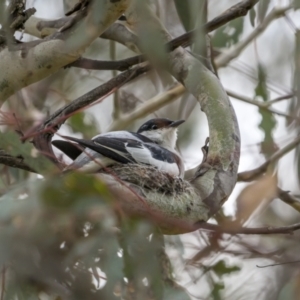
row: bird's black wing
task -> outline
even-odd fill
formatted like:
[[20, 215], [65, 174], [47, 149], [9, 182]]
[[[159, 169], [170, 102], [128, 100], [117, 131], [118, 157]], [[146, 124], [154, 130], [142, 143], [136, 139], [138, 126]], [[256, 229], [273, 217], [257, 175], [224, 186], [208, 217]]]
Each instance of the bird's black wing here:
[[70, 158], [73, 160], [75, 160], [83, 151], [84, 147], [77, 145], [79, 144], [72, 143], [68, 141], [59, 140], [55, 140], [51, 142], [54, 146], [64, 153]]
[[146, 143], [132, 139], [124, 138], [118, 138], [98, 136], [92, 140], [79, 139], [71, 137], [65, 137], [65, 138], [77, 143], [81, 146], [83, 146], [95, 152], [116, 162], [124, 164], [131, 163], [145, 164], [154, 166], [163, 171], [176, 176], [180, 175], [180, 167], [178, 164], [178, 156], [168, 150], [153, 143]]
[[118, 138], [112, 138], [99, 136], [92, 140], [79, 139], [71, 137], [64, 137], [70, 140], [76, 142], [80, 145], [90, 149], [96, 152], [117, 162], [125, 164], [130, 163], [138, 163], [127, 150], [126, 147], [137, 148], [141, 148], [143, 143], [135, 140]]
[[177, 163], [177, 160], [175, 154], [170, 151], [156, 144], [152, 143], [145, 143], [145, 148], [146, 146], [149, 150], [153, 159], [154, 159], [169, 163]]

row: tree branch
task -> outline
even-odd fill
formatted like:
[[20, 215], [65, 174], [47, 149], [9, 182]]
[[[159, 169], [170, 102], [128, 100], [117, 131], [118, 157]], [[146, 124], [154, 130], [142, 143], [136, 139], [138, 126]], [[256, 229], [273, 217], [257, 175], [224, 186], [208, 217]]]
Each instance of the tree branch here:
[[299, 118], [289, 115], [271, 108], [270, 107], [271, 103], [272, 104], [276, 102], [267, 101], [269, 102], [262, 102], [254, 100], [250, 98], [231, 91], [226, 90], [227, 94], [227, 95], [234, 98], [249, 104], [254, 105], [262, 109], [274, 114], [284, 117], [288, 119], [294, 119], [292, 120], [299, 119]]
[[287, 191], [281, 190], [283, 189], [278, 188], [278, 198], [285, 203], [292, 207], [297, 211], [300, 212], [300, 202], [297, 198], [293, 196]]
[[[228, 22], [240, 17], [245, 16], [248, 12], [259, 0], [245, 0], [233, 6], [214, 19], [204, 25], [201, 31], [208, 33], [222, 26]], [[71, 66], [85, 68], [87, 65], [89, 69], [101, 70], [102, 66], [104, 70], [117, 70], [122, 71], [134, 65], [142, 62], [146, 60], [146, 58], [143, 54], [126, 59], [113, 62], [106, 62], [91, 60], [86, 58], [81, 62], [74, 62]], [[70, 21], [70, 17], [60, 19], [51, 21], [48, 21], [34, 17], [31, 17], [25, 24], [25, 31], [30, 34], [39, 37], [55, 32], [55, 30], [60, 28]], [[101, 37], [119, 42], [135, 52], [139, 52], [138, 38], [133, 34], [124, 26], [120, 24], [112, 24], [101, 36]], [[170, 52], [180, 46], [187, 47], [193, 42], [193, 37], [200, 29], [196, 29], [186, 33], [172, 40], [166, 44], [166, 47]]]
[[227, 51], [218, 56], [215, 60], [215, 65], [219, 68], [226, 66], [231, 60], [235, 58], [256, 38], [269, 26], [271, 22], [280, 17], [285, 15], [286, 11], [292, 8], [292, 6], [282, 8], [278, 9], [273, 9], [263, 21], [263, 22], [258, 25], [251, 33], [248, 37], [238, 43], [233, 47]]
[[185, 89], [183, 85], [179, 84], [173, 88], [148, 100], [143, 104], [137, 107], [137, 109], [131, 113], [124, 115], [120, 116], [120, 118], [112, 123], [107, 131], [113, 131], [122, 129], [127, 127], [131, 124], [136, 120], [142, 118], [166, 105], [171, 103], [180, 97], [184, 93]]
[[18, 157], [12, 156], [6, 153], [2, 150], [0, 150], [0, 164], [6, 165], [7, 166], [24, 170], [31, 172], [37, 173], [37, 172], [26, 164], [21, 157]]
[[67, 67], [75, 67], [93, 70], [113, 70], [124, 71], [137, 64], [137, 59], [135, 58], [141, 58], [141, 59], [138, 63], [145, 61], [145, 59], [141, 56], [134, 56], [136, 57], [132, 57], [120, 60], [110, 61], [92, 60], [94, 59], [81, 58], [74, 62], [68, 65]]
[[[234, 5], [218, 16], [204, 25], [202, 31], [207, 33], [212, 31], [216, 29], [237, 18], [247, 15], [248, 11], [253, 8], [255, 4], [259, 3], [259, 0], [244, 0]], [[195, 32], [195, 30], [186, 33], [181, 36], [174, 39], [168, 43], [168, 48], [172, 50], [180, 46], [185, 47], [189, 46], [192, 43]]]
[[266, 234], [264, 235], [271, 234], [291, 234], [295, 231], [299, 230], [300, 228], [300, 223], [293, 224], [293, 225], [278, 227], [270, 227], [272, 226], [254, 228], [240, 227], [236, 227], [236, 224], [229, 224], [223, 225], [221, 226], [208, 223], [203, 223], [199, 224], [199, 229], [202, 229], [216, 232], [236, 235], [237, 234], [261, 234], [259, 235]]
[[260, 166], [254, 169], [248, 171], [242, 172], [238, 174], [238, 181], [242, 181], [247, 182], [252, 181], [256, 179], [264, 173], [266, 172], [269, 165], [275, 162], [281, 158], [296, 147], [300, 142], [300, 136], [295, 139], [295, 140], [288, 144], [284, 147], [276, 152], [267, 160]]

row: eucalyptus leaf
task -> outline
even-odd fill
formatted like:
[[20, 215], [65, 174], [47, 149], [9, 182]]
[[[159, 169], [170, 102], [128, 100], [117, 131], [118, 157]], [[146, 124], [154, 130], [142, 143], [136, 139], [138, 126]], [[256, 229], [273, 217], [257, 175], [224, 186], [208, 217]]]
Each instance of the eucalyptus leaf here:
[[212, 297], [209, 299], [218, 300], [222, 300], [223, 298], [221, 293], [222, 291], [225, 287], [223, 283], [214, 283], [212, 291], [210, 296]]
[[202, 15], [203, 5], [205, 1], [193, 0], [188, 0], [184, 1], [180, 0], [174, 0], [175, 6], [179, 17], [186, 31], [189, 31], [195, 28], [197, 20]]
[[300, 7], [300, 0], [294, 0], [293, 3], [294, 9], [299, 9]]
[[255, 23], [256, 13], [255, 8], [252, 8], [250, 11], [249, 16], [251, 25], [253, 26], [251, 27], [255, 27]]
[[[275, 118], [272, 113], [264, 109], [259, 108], [259, 112], [261, 116], [261, 121], [258, 127], [263, 131], [264, 135], [264, 139], [261, 145], [261, 150], [267, 158], [274, 153], [276, 149], [273, 138], [273, 131], [275, 130], [277, 123]], [[269, 94], [267, 86], [267, 76], [265, 68], [260, 64], [258, 66], [258, 81], [257, 85], [255, 89], [255, 93], [256, 97], [261, 97], [264, 102], [267, 102], [269, 99]]]
[[22, 143], [19, 135], [14, 132], [9, 131], [5, 132], [0, 132], [0, 149], [5, 150], [7, 154], [14, 156], [22, 160], [33, 169], [37, 171], [38, 173], [43, 174], [48, 172], [53, 169], [53, 164], [46, 158], [43, 155], [39, 154], [32, 144], [28, 142]]
[[270, 0], [262, 0], [264, 1], [259, 1], [258, 6], [258, 21], [261, 23], [264, 19], [266, 15], [268, 9], [271, 2]]
[[87, 112], [80, 112], [75, 114], [68, 119], [68, 123], [70, 127], [74, 133], [80, 133], [82, 134], [84, 138], [90, 138], [94, 136], [99, 133], [98, 127], [97, 126], [97, 122], [94, 116], [91, 114]]
[[242, 18], [238, 18], [217, 29], [214, 35], [213, 34], [212, 42], [213, 46], [219, 48], [229, 47], [235, 44], [239, 41], [240, 37], [243, 32], [244, 28], [244, 19]]
[[212, 267], [211, 265], [211, 270], [213, 270], [215, 274], [221, 277], [224, 275], [225, 275], [240, 271], [240, 267], [236, 266], [227, 266], [226, 262], [224, 260], [220, 260], [215, 264]]

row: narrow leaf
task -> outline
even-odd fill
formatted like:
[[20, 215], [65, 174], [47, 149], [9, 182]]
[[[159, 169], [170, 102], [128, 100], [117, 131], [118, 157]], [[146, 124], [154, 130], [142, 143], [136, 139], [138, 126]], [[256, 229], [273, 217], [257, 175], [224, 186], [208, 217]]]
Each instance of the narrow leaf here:
[[262, 0], [264, 1], [259, 1], [258, 8], [258, 21], [261, 23], [264, 19], [266, 15], [268, 8], [270, 4], [270, 0]]
[[212, 39], [212, 42], [213, 46], [218, 48], [229, 47], [237, 43], [238, 42], [240, 37], [243, 32], [244, 26], [244, 19], [242, 18], [238, 18], [217, 29]]
[[253, 7], [250, 11], [249, 16], [251, 25], [253, 26], [251, 27], [255, 27], [255, 24], [256, 12], [254, 8]]

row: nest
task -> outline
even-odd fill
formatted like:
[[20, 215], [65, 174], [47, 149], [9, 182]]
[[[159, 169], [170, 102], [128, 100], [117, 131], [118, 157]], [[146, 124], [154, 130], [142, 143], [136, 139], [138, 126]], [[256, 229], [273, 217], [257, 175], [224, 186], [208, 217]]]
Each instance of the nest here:
[[99, 172], [104, 173], [110, 173], [116, 176], [122, 180], [138, 186], [142, 188], [150, 191], [154, 191], [168, 195], [180, 195], [188, 192], [189, 190], [192, 194], [193, 188], [190, 183], [178, 177], [175, 177], [169, 174], [159, 170], [154, 166], [135, 164], [117, 164], [103, 170]]

